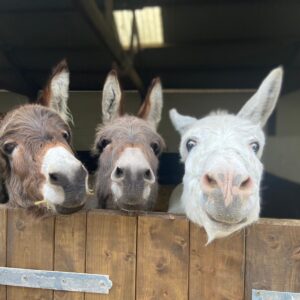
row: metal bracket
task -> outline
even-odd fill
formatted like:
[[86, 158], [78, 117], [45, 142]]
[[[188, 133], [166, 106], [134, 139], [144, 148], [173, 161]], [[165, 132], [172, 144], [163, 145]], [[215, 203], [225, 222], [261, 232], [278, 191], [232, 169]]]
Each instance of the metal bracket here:
[[49, 271], [16, 268], [0, 267], [0, 285], [16, 286], [21, 287], [35, 288], [57, 290], [63, 291], [84, 292], [93, 293], [108, 294], [109, 290], [112, 286], [112, 282], [109, 280], [109, 276], [107, 275], [90, 274], [69, 272]]
[[252, 300], [300, 300], [300, 293], [282, 292], [273, 291], [259, 290], [252, 289]]

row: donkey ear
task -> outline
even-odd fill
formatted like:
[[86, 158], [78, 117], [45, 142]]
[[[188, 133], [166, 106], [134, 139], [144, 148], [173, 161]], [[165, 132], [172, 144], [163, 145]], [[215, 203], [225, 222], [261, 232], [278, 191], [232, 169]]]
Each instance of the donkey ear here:
[[105, 124], [122, 115], [122, 93], [118, 79], [117, 74], [115, 70], [112, 70], [108, 75], [105, 82], [103, 89], [102, 102], [102, 119], [104, 124]]
[[155, 127], [157, 127], [161, 119], [161, 114], [163, 106], [163, 98], [162, 87], [161, 82], [159, 78], [154, 78], [149, 89], [146, 97], [138, 113], [138, 117], [150, 122], [150, 123], [154, 124]]
[[172, 123], [176, 130], [182, 135], [186, 130], [186, 129], [197, 121], [197, 119], [193, 117], [187, 116], [182, 115], [178, 113], [176, 109], [175, 110], [174, 108], [169, 111], [169, 115]]
[[278, 67], [270, 72], [268, 76], [264, 80], [260, 86], [257, 92], [247, 102], [242, 108], [238, 114], [239, 117], [247, 119], [251, 121], [256, 124], [258, 124], [262, 127], [265, 125], [272, 112], [274, 109], [280, 93], [282, 83], [283, 75], [283, 67]]
[[53, 68], [52, 73], [45, 88], [43, 90], [41, 95], [37, 101], [42, 105], [48, 107], [54, 110], [67, 122], [72, 122], [72, 117], [70, 113], [67, 105], [69, 90], [69, 71], [66, 60], [62, 60], [57, 66]]

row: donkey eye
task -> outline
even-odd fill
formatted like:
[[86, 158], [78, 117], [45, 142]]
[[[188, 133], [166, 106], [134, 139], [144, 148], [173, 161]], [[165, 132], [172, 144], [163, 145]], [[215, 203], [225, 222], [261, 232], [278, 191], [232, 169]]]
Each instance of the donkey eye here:
[[17, 144], [18, 143], [12, 142], [8, 142], [4, 144], [3, 149], [5, 153], [5, 154], [10, 155], [11, 155], [13, 151], [16, 148]]
[[189, 139], [186, 143], [186, 147], [188, 152], [190, 152], [192, 148], [196, 146], [197, 142], [195, 140], [191, 139]]
[[254, 153], [257, 153], [259, 151], [260, 147], [259, 143], [257, 142], [252, 142], [250, 145]]
[[157, 156], [159, 155], [161, 150], [159, 144], [156, 142], [154, 142], [150, 144], [151, 147], [155, 155]]
[[103, 139], [99, 141], [97, 145], [97, 149], [98, 149], [100, 155], [103, 151], [104, 151], [105, 147], [109, 145], [111, 142], [112, 141], [107, 139]]
[[64, 139], [68, 142], [70, 141], [70, 135], [68, 131], [63, 131], [62, 135]]

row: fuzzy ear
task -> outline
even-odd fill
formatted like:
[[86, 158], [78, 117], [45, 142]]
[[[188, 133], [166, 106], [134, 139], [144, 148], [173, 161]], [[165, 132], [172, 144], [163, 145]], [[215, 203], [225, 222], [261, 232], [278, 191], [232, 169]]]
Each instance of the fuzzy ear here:
[[53, 68], [52, 73], [45, 88], [43, 90], [40, 97], [39, 96], [38, 102], [42, 105], [50, 108], [54, 110], [67, 122], [72, 122], [72, 117], [67, 105], [68, 98], [69, 92], [69, 71], [66, 60], [62, 60], [57, 66]]
[[268, 76], [264, 80], [260, 86], [257, 92], [247, 102], [242, 108], [238, 114], [239, 117], [247, 119], [251, 121], [256, 124], [260, 124], [262, 128], [266, 123], [271, 114], [274, 109], [280, 93], [282, 83], [283, 75], [283, 67], [278, 67], [270, 72]]
[[186, 129], [197, 121], [197, 119], [193, 117], [187, 116], [182, 115], [178, 113], [176, 109], [175, 110], [174, 108], [169, 111], [169, 115], [172, 123], [176, 130], [182, 135], [186, 130]]
[[154, 78], [149, 89], [146, 97], [138, 113], [138, 117], [139, 117], [151, 123], [156, 127], [157, 127], [161, 119], [161, 114], [163, 106], [163, 98], [162, 87], [161, 82], [159, 78]]
[[102, 102], [102, 120], [104, 124], [105, 124], [122, 115], [123, 114], [122, 99], [122, 93], [120, 85], [118, 79], [116, 70], [112, 70], [108, 75], [105, 82], [103, 89]]

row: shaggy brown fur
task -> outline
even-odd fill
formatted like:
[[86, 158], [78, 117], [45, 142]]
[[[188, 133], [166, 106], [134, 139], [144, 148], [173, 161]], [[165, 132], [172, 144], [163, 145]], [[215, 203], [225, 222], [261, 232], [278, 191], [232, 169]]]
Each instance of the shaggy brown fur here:
[[[72, 153], [71, 144], [71, 130], [68, 124], [62, 118], [56, 110], [46, 107], [51, 105], [51, 80], [62, 71], [67, 71], [66, 62], [62, 61], [54, 70], [39, 102], [44, 105], [36, 104], [29, 104], [21, 106], [9, 112], [3, 119], [0, 124], [0, 169], [2, 178], [9, 196], [7, 207], [19, 207], [24, 208], [38, 216], [41, 216], [50, 213], [45, 204], [36, 206], [34, 202], [44, 200], [41, 190], [46, 178], [41, 172], [41, 167], [43, 156], [50, 147], [57, 146], [62, 146]], [[59, 102], [58, 94], [56, 101]]]

